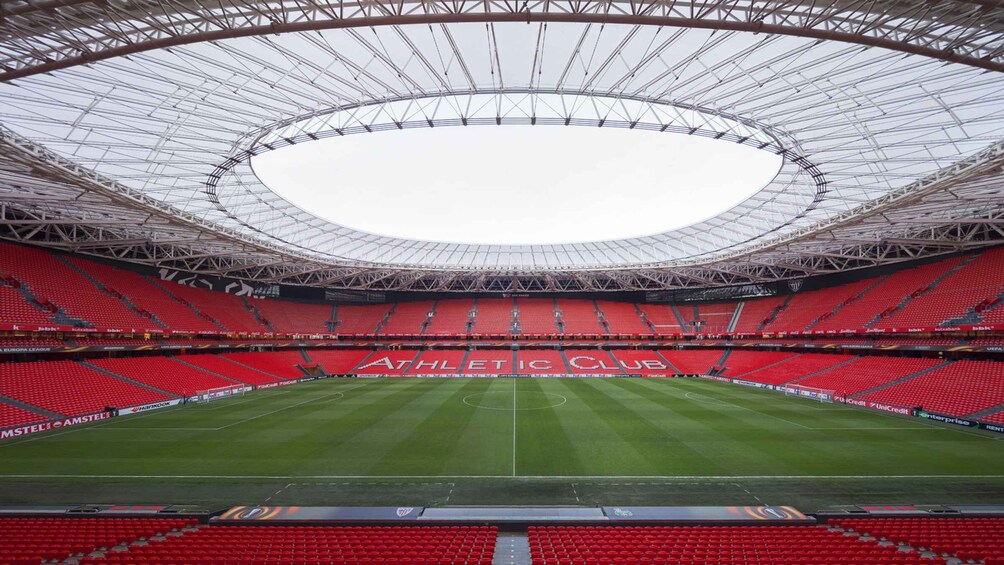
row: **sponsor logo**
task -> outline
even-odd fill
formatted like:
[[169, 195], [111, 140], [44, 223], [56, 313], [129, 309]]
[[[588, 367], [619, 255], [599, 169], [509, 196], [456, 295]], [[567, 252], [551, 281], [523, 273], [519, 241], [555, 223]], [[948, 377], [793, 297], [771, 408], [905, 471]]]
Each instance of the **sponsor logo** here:
[[917, 414], [920, 417], [936, 421], [967, 427], [976, 427], [977, 423], [976, 422], [956, 417], [922, 411]]
[[983, 428], [989, 431], [1000, 433], [1004, 433], [1004, 426], [986, 423], [984, 423]]
[[412, 513], [416, 509], [413, 507], [398, 507], [396, 510], [396, 515], [402, 518]]
[[859, 404], [856, 402], [848, 400], [848, 403], [853, 403], [857, 405], [890, 412], [904, 415], [908, 415], [911, 411], [907, 408], [888, 405], [879, 403], [869, 402]]
[[776, 388], [772, 385], [756, 382], [748, 381], [737, 379], [732, 379], [733, 383], [751, 387], [763, 389], [773, 390]]
[[32, 425], [0, 431], [0, 439], [8, 439], [50, 430], [102, 420], [112, 417], [111, 413], [104, 412], [100, 413], [50, 421]]
[[624, 518], [633, 517], [633, 512], [629, 510], [620, 508], [613, 508], [613, 512], [615, 516]]
[[133, 407], [120, 411], [120, 414], [125, 413], [132, 414], [146, 411], [171, 406], [178, 404], [181, 401], [175, 400], [167, 401]]

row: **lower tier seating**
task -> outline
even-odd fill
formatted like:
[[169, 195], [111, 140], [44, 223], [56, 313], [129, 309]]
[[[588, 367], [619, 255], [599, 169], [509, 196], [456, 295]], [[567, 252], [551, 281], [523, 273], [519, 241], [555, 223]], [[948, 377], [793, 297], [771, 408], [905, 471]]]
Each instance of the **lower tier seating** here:
[[43, 361], [45, 362], [0, 363], [0, 394], [31, 405], [64, 415], [77, 415], [101, 412], [107, 407], [124, 407], [140, 405], [167, 400], [171, 397], [114, 378], [72, 361]]
[[676, 370], [675, 373], [684, 374], [706, 374], [710, 373], [712, 368], [719, 362], [723, 354], [723, 350], [669, 350], [660, 352], [663, 357], [667, 359]]
[[128, 518], [30, 518], [0, 518], [0, 563], [17, 565], [38, 564], [42, 562], [61, 562], [72, 557], [86, 556], [95, 551], [110, 548], [193, 526], [197, 522], [192, 519]]
[[309, 350], [308, 355], [313, 362], [321, 365], [328, 374], [337, 375], [349, 374], [370, 352], [369, 350], [358, 349], [352, 350], [317, 350]]
[[985, 416], [981, 417], [980, 420], [999, 424], [1004, 424], [1004, 410]]
[[849, 363], [803, 380], [796, 383], [802, 386], [833, 390], [838, 394], [844, 396], [856, 394], [935, 366], [941, 362], [937, 360], [917, 358], [897, 358], [866, 356]]
[[919, 564], [945, 563], [940, 559], [926, 559], [915, 553], [900, 552], [897, 548], [863, 540], [818, 526], [745, 526], [635, 527], [532, 527], [528, 530], [532, 565], [576, 565], [592, 563], [635, 565], [642, 564], [707, 565], [774, 565]]
[[877, 402], [909, 407], [921, 406], [930, 411], [956, 415], [966, 415], [999, 405], [1004, 403], [1004, 362], [994, 361], [966, 361], [955, 362], [901, 383], [864, 396], [862, 400]]
[[23, 409], [19, 407], [0, 402], [0, 429], [26, 425], [47, 420], [48, 418], [39, 414]]
[[432, 564], [437, 565], [492, 565], [498, 529], [486, 526], [394, 527], [270, 526], [208, 526], [144, 545], [131, 546], [127, 552], [109, 552], [104, 557], [85, 559], [81, 563], [158, 563], [178, 565], [216, 563], [255, 564], [310, 564], [353, 565], [357, 564], [388, 565]]
[[165, 357], [140, 357], [97, 360], [92, 361], [91, 364], [134, 381], [142, 383], [179, 396], [190, 396], [200, 391], [237, 385], [237, 383], [211, 374], [201, 370]]
[[770, 384], [783, 384], [805, 376], [825, 371], [839, 364], [852, 360], [855, 356], [828, 354], [809, 354], [797, 355], [777, 364], [744, 374], [741, 379]]
[[867, 518], [839, 519], [830, 521], [847, 530], [910, 546], [916, 549], [926, 549], [941, 555], [953, 556], [968, 562], [982, 562], [988, 565], [1004, 565], [1004, 518], [935, 518], [919, 517], [915, 518]]
[[[241, 364], [233, 362], [223, 357], [215, 355], [186, 355], [178, 358], [183, 362], [236, 381], [252, 385], [261, 385], [281, 381], [282, 379]], [[231, 386], [229, 384], [220, 386]]]
[[308, 364], [298, 350], [284, 351], [269, 352], [250, 352], [223, 354], [222, 357], [278, 377], [289, 379], [297, 379], [303, 377], [304, 373], [296, 366]]
[[420, 353], [408, 369], [407, 375], [440, 375], [444, 376], [453, 375], [458, 375], [463, 365], [463, 361], [465, 354], [465, 350], [428, 350]]

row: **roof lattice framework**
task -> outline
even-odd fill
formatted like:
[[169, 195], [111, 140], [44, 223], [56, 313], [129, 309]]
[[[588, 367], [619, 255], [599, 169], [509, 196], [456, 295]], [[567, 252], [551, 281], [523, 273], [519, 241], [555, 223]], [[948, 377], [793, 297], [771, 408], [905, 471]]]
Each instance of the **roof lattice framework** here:
[[[5, 237], [149, 264], [262, 280], [343, 288], [508, 291], [657, 289], [767, 282], [868, 266], [984, 245], [1004, 240], [1004, 10], [991, 3], [919, 2], [801, 4], [781, 1], [759, 8], [747, 2], [669, 3], [365, 3], [266, 2], [229, 4], [225, 10], [186, 2], [155, 4], [59, 0], [47, 2], [4, 2], [0, 17], [0, 227]], [[502, 246], [405, 240], [366, 233], [329, 222], [288, 203], [258, 180], [250, 165], [252, 155], [318, 139], [423, 127], [504, 127], [513, 123], [544, 127], [614, 127], [705, 136], [780, 154], [784, 162], [776, 178], [747, 200], [713, 218], [649, 237], [555, 245]]]

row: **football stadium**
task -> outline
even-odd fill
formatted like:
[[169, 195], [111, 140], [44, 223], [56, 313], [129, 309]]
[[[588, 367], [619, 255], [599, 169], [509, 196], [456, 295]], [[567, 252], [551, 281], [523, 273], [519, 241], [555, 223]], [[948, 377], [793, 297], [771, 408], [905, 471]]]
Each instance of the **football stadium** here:
[[0, 5], [0, 564], [533, 565], [1004, 564], [1004, 5], [982, 0], [704, 2], [321, 0], [1, 0]]

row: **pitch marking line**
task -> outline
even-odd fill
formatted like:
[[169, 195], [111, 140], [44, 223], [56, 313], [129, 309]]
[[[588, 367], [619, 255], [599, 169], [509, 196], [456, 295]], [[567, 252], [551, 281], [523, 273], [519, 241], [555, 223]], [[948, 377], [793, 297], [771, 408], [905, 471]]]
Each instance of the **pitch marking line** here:
[[146, 475], [66, 474], [0, 474], [0, 478], [38, 479], [57, 478], [104, 479], [205, 479], [230, 480], [234, 479], [253, 480], [390, 480], [430, 480], [463, 479], [513, 479], [522, 481], [529, 480], [590, 481], [620, 480], [649, 481], [653, 480], [674, 482], [685, 481], [788, 480], [872, 480], [883, 479], [898, 480], [921, 479], [1004, 479], [1004, 475], [994, 475], [980, 474], [974, 475], [954, 474], [932, 475], [719, 475], [715, 476], [693, 475], [686, 476], [676, 475], [669, 476], [657, 475], [638, 476], [634, 475], [577, 475], [569, 476], [551, 475], [523, 476], [514, 477], [506, 475], [330, 475]]
[[811, 427], [792, 421], [750, 408], [741, 406], [718, 398], [706, 395], [700, 393], [686, 392], [684, 396], [689, 399], [697, 401], [701, 401], [690, 396], [692, 394], [696, 394], [696, 395], [711, 399], [717, 402], [729, 405], [765, 416], [807, 429], [816, 429]]
[[512, 456], [512, 476], [516, 477], [516, 379], [513, 379], [513, 433]]
[[[467, 400], [479, 396], [483, 396], [491, 394], [507, 394], [507, 391], [490, 391], [486, 392], [476, 393], [465, 396], [461, 401], [468, 406], [476, 408], [500, 411], [509, 411], [513, 408], [502, 408], [473, 404]], [[567, 397], [557, 393], [539, 392], [541, 395], [561, 398], [562, 400], [555, 404], [541, 407], [519, 408], [516, 410], [523, 411], [542, 410], [559, 407], [567, 403]]]
[[[184, 427], [174, 428], [165, 428], [161, 427], [151, 428], [129, 428], [114, 426], [116, 419], [93, 426], [81, 426], [51, 434], [41, 434], [13, 442], [0, 443], [0, 448], [56, 437], [72, 433], [91, 430], [112, 431], [120, 429], [128, 429], [150, 431], [156, 430], [179, 431], [219, 431], [236, 425], [281, 411], [338, 394], [342, 395], [338, 399], [344, 398], [344, 392], [365, 386], [368, 382], [359, 385], [338, 391], [328, 396], [310, 399], [306, 401], [224, 426], [215, 428], [188, 428]], [[126, 416], [132, 421], [142, 418], [159, 414], [163, 414], [171, 410], [178, 410], [188, 405], [181, 404], [176, 406], [166, 408], [162, 410], [157, 410], [134, 416]], [[258, 398], [273, 398], [269, 394]]]

